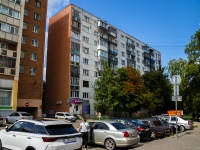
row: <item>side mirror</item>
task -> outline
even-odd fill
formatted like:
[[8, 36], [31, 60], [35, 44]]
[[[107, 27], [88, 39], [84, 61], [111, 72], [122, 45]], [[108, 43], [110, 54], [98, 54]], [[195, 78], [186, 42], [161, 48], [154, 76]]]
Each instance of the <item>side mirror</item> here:
[[5, 129], [8, 133], [9, 130], [9, 127], [7, 126], [6, 125]]

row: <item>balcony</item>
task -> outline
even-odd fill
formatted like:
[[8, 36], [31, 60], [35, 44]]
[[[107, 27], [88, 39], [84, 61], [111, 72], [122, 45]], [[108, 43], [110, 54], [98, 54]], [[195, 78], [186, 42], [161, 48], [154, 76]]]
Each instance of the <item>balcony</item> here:
[[135, 49], [135, 45], [134, 45], [130, 43], [126, 42], [126, 46], [128, 47], [132, 47], [130, 48]]
[[98, 30], [106, 33], [108, 32], [107, 25], [106, 23], [100, 20], [98, 22]]
[[113, 50], [109, 50], [109, 54], [116, 56], [118, 55], [118, 52], [117, 52]]
[[101, 36], [99, 36], [99, 39], [101, 39], [107, 42], [108, 42], [108, 39]]
[[117, 47], [117, 43], [112, 41], [113, 40], [108, 40], [108, 44], [111, 44]]
[[108, 34], [111, 36], [109, 37], [117, 38], [117, 29], [116, 29], [111, 26], [109, 27], [108, 28]]
[[72, 31], [75, 32], [80, 33], [80, 29], [73, 26], [72, 27]]
[[17, 4], [21, 4], [21, 1], [19, 0], [8, 0], [10, 1]]
[[72, 18], [72, 20], [74, 20], [78, 22], [80, 22], [80, 17], [78, 16], [73, 15]]
[[100, 45], [98, 45], [98, 50], [103, 50], [107, 52], [108, 50], [108, 48], [104, 46]]
[[73, 50], [72, 48], [71, 53], [76, 55], [80, 55], [80, 51], [76, 50]]

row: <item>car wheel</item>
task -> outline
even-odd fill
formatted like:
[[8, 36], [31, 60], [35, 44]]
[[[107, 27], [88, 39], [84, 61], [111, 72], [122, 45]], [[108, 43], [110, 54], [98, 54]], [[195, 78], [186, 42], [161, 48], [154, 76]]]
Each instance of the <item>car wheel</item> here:
[[151, 138], [155, 139], [156, 137], [156, 135], [154, 131], [152, 131], [151, 136]]
[[182, 132], [185, 131], [185, 127], [181, 125], [180, 128], [181, 133]]
[[2, 144], [0, 139], [0, 150], [3, 150]]
[[115, 150], [116, 146], [115, 141], [112, 139], [107, 139], [105, 142], [105, 148], [108, 150]]

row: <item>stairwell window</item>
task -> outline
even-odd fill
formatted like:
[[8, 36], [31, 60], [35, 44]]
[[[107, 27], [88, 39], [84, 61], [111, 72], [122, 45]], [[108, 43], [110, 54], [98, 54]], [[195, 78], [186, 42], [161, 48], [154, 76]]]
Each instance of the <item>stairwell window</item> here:
[[34, 39], [32, 39], [32, 46], [37, 47], [38, 47], [38, 40]]
[[28, 9], [24, 9], [24, 16], [28, 16]]

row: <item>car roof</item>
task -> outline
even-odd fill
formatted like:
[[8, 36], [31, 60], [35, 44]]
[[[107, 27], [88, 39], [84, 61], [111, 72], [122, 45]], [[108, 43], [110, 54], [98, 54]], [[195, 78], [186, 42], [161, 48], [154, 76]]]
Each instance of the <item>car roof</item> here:
[[118, 121], [114, 120], [90, 120], [87, 122], [98, 122], [111, 123], [117, 123], [115, 122], [120, 123]]
[[69, 114], [69, 112], [55, 112], [58, 113], [65, 113]]
[[37, 125], [41, 125], [45, 126], [50, 125], [59, 125], [68, 124], [72, 124], [64, 121], [56, 120], [43, 121], [45, 120], [35, 120], [23, 119], [21, 120], [17, 121], [20, 122], [26, 122], [35, 123]]

